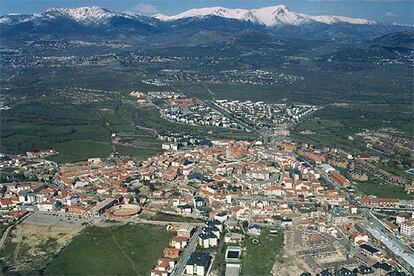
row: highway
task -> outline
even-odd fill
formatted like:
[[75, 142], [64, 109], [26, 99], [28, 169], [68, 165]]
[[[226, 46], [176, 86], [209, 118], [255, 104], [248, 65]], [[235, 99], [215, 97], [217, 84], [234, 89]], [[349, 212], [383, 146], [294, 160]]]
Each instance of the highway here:
[[201, 227], [199, 227], [196, 232], [192, 236], [188, 245], [185, 249], [181, 254], [180, 258], [175, 267], [173, 273], [172, 271], [172, 276], [179, 276], [183, 275], [187, 261], [188, 261], [191, 255], [195, 250], [197, 246], [199, 234], [201, 233]]

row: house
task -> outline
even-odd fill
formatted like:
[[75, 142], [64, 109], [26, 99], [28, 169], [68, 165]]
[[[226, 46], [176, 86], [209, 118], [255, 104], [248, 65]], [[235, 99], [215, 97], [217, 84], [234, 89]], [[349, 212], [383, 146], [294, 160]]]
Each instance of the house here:
[[200, 197], [201, 196], [198, 196], [194, 197], [194, 204], [195, 208], [201, 208], [205, 206], [206, 206], [206, 202], [205, 202], [204, 198]]
[[166, 271], [156, 270], [152, 270], [150, 274], [152, 276], [169, 276], [169, 273]]
[[289, 227], [291, 226], [293, 222], [291, 218], [282, 218], [281, 221], [281, 226], [284, 227]]
[[243, 239], [243, 235], [238, 233], [226, 233], [224, 237], [224, 242], [227, 243], [240, 243]]
[[206, 252], [193, 252], [190, 256], [190, 257], [186, 264], [185, 270], [185, 274], [190, 275], [194, 275], [203, 276], [207, 275], [208, 270], [210, 266], [211, 261], [211, 257], [210, 253]]
[[365, 233], [356, 232], [351, 234], [350, 239], [357, 247], [358, 244], [367, 243], [368, 243], [369, 239], [368, 235], [369, 234]]
[[199, 238], [199, 245], [204, 248], [208, 248], [212, 247], [217, 246], [218, 243], [218, 239], [216, 235], [215, 235], [211, 232], [206, 232], [204, 233], [200, 233]]
[[190, 239], [193, 233], [194, 229], [195, 228], [189, 225], [182, 225], [181, 227], [177, 229], [177, 236], [181, 237], [185, 237], [189, 239]]
[[[158, 259], [156, 266], [153, 271], [154, 271], [155, 274], [154, 275], [160, 275], [156, 273], [158, 272], [168, 272], [168, 274], [172, 272], [175, 266], [175, 261], [172, 259], [165, 258], [162, 258]], [[153, 275], [152, 273], [150, 274]], [[164, 275], [166, 274], [161, 274]]]
[[220, 229], [213, 225], [209, 226], [206, 226], [202, 228], [202, 232], [204, 233], [208, 233], [209, 232], [213, 234], [218, 238], [220, 238], [221, 231], [220, 230]]
[[208, 227], [213, 226], [214, 226], [219, 229], [220, 232], [224, 231], [223, 230], [223, 225], [220, 221], [216, 220], [210, 220], [212, 221], [207, 221], [206, 224]]
[[173, 248], [182, 249], [186, 247], [188, 243], [188, 238], [184, 237], [174, 236], [176, 237], [171, 238], [169, 242], [169, 246]]
[[261, 227], [259, 225], [255, 224], [248, 227], [248, 235], [255, 236], [260, 236], [261, 232]]
[[193, 209], [192, 210], [192, 206], [188, 204], [183, 204], [185, 205], [179, 205], [177, 206], [179, 213], [184, 214], [191, 214]]
[[166, 248], [164, 248], [163, 253], [165, 258], [169, 258], [174, 259], [179, 258], [180, 254], [180, 249], [168, 247]]
[[223, 223], [228, 219], [228, 216], [226, 212], [220, 212], [216, 214], [215, 213], [214, 219], [215, 219]]
[[7, 199], [4, 199], [0, 200], [0, 207], [3, 208], [8, 208], [14, 205], [13, 204], [13, 203], [11, 199], [5, 198]]

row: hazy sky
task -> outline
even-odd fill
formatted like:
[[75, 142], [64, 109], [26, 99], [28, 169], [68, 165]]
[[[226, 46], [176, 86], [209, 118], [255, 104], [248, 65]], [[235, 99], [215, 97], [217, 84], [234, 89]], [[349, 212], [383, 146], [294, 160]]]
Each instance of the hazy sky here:
[[394, 22], [402, 24], [414, 24], [413, 16], [414, 12], [414, 0], [286, 0], [282, 1], [278, 0], [192, 0], [148, 0], [144, 1], [136, 0], [0, 0], [0, 11], [2, 15], [10, 13], [16, 13], [27, 14], [43, 12], [48, 8], [55, 7], [65, 7], [98, 6], [121, 12], [128, 11], [149, 15], [154, 13], [175, 14], [188, 9], [210, 6], [221, 6], [231, 8], [255, 8], [272, 5], [283, 4], [293, 11], [314, 15], [340, 15], [365, 18], [375, 20], [379, 22]]

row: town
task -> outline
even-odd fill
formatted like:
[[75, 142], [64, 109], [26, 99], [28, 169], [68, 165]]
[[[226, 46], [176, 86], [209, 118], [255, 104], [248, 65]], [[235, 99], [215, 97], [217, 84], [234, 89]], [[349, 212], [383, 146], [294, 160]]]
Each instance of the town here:
[[[1, 219], [6, 228], [3, 235], [7, 236], [15, 224], [23, 220], [40, 221], [53, 224], [57, 217], [69, 224], [77, 223], [83, 228], [103, 219], [119, 221], [128, 221], [139, 224], [156, 223], [159, 215], [187, 218], [190, 223], [159, 222], [176, 234], [165, 246], [163, 254], [153, 267], [151, 276], [180, 275], [208, 275], [213, 272], [239, 276], [244, 267], [244, 256], [253, 247], [260, 247], [260, 235], [284, 235], [283, 253], [302, 265], [305, 272], [297, 265], [290, 268], [303, 276], [318, 273], [324, 275], [352, 275], [361, 274], [380, 275], [384, 272], [401, 273], [391, 275], [408, 275], [414, 272], [413, 244], [414, 234], [414, 200], [403, 200], [363, 195], [355, 190], [354, 178], [362, 181], [368, 177], [364, 172], [355, 169], [344, 174], [343, 168], [359, 162], [375, 163], [375, 156], [362, 155], [353, 157], [335, 149], [316, 149], [309, 145], [284, 142], [269, 145], [259, 141], [207, 140], [189, 135], [171, 132], [162, 134], [158, 137], [167, 145], [180, 143], [180, 147], [164, 146], [165, 152], [151, 157], [139, 164], [129, 158], [91, 158], [83, 162], [58, 165], [45, 159], [53, 150], [36, 153], [30, 152], [23, 156], [2, 156], [0, 166], [16, 172], [22, 179], [1, 184]], [[219, 248], [224, 248], [224, 255], [219, 252]]]
[[[6, 1], [1, 2], [0, 31], [0, 276], [41, 275], [254, 276], [414, 276], [414, 129], [413, 88], [414, 36], [413, 1], [372, 0], [368, 1], [324, 0], [266, 1], [123, 1], [114, 0], [74, 1]], [[262, 2], [282, 2], [264, 7]]]

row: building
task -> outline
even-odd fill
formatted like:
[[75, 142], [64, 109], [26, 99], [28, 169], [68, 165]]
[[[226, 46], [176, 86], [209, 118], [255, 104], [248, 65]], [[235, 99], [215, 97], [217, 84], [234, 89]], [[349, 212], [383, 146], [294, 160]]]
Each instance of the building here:
[[408, 220], [401, 223], [400, 227], [400, 231], [401, 235], [410, 236], [414, 236], [414, 219], [410, 219], [412, 220]]
[[369, 234], [365, 233], [356, 232], [351, 234], [350, 239], [353, 243], [355, 245], [366, 243], [368, 243], [369, 239], [368, 235]]
[[105, 211], [107, 209], [111, 207], [116, 203], [116, 199], [112, 198], [108, 198], [104, 200], [100, 202], [99, 202], [91, 209], [92, 213], [96, 216], [98, 216], [102, 215]]
[[195, 275], [202, 276], [207, 275], [210, 265], [211, 261], [211, 257], [210, 253], [206, 252], [193, 252], [190, 256], [190, 257], [186, 264], [185, 270], [185, 274], [190, 275]]
[[156, 267], [151, 271], [151, 276], [168, 276], [173, 270], [175, 266], [175, 261], [171, 259], [161, 258], [157, 261]]
[[217, 246], [218, 242], [218, 238], [211, 232], [207, 232], [205, 233], [200, 233], [199, 238], [199, 245], [204, 248], [208, 248], [212, 247]]
[[248, 227], [248, 235], [255, 236], [260, 236], [261, 232], [261, 228], [260, 226], [255, 224], [256, 225], [252, 225]]
[[237, 263], [226, 263], [225, 274], [225, 276], [236, 276], [240, 275], [241, 268], [241, 264]]
[[227, 243], [238, 243], [242, 242], [244, 236], [242, 234], [236, 233], [226, 233], [224, 237], [224, 242]]
[[206, 224], [207, 227], [211, 227], [213, 226], [217, 228], [217, 230], [218, 228], [220, 232], [223, 231], [223, 225], [220, 221], [216, 220], [210, 220], [212, 221], [207, 221]]
[[183, 249], [187, 246], [188, 242], [188, 238], [184, 237], [174, 236], [176, 237], [171, 238], [169, 242], [169, 246], [173, 248], [182, 249]]
[[372, 257], [377, 260], [381, 260], [382, 258], [383, 257], [381, 252], [376, 248], [368, 244], [364, 243], [359, 246], [363, 254], [364, 254], [368, 256]]
[[301, 156], [303, 156], [313, 161], [317, 164], [320, 164], [325, 161], [325, 157], [321, 152], [317, 151], [313, 151], [305, 150], [302, 149], [298, 151], [298, 154]]
[[242, 251], [240, 246], [228, 246], [225, 255], [225, 261], [228, 262], [240, 262], [241, 258], [241, 253]]
[[356, 171], [352, 171], [354, 172], [350, 172], [349, 175], [350, 175], [352, 179], [359, 181], [367, 181], [369, 179], [367, 175], [368, 174], [366, 174], [362, 172]]
[[224, 223], [228, 218], [228, 216], [226, 212], [220, 212], [216, 214], [215, 213], [214, 219], [220, 221], [222, 223]]
[[194, 229], [195, 228], [190, 225], [184, 225], [177, 229], [177, 236], [181, 237], [185, 237], [189, 239], [190, 239], [193, 233]]
[[55, 200], [48, 200], [48, 201], [40, 203], [37, 204], [38, 210], [41, 211], [45, 212], [49, 211], [53, 211], [57, 210], [59, 206], [59, 202]]
[[350, 186], [350, 181], [340, 174], [336, 172], [333, 172], [332, 171], [331, 176], [335, 182], [336, 182], [340, 185], [344, 187], [346, 187]]
[[167, 258], [175, 259], [179, 257], [180, 255], [180, 249], [168, 247], [166, 248], [164, 248], [163, 253], [164, 253], [164, 257]]

